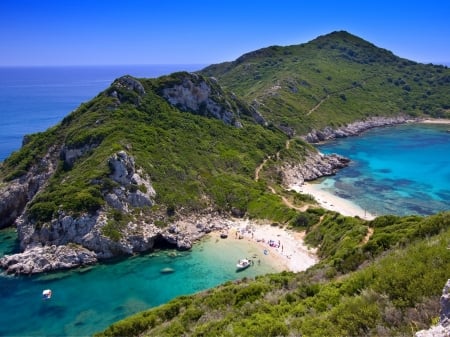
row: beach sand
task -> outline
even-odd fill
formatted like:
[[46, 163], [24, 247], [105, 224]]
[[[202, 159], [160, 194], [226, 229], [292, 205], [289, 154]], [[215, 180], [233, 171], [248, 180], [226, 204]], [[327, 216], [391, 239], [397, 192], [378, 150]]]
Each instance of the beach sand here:
[[304, 194], [308, 194], [312, 195], [319, 204], [324, 208], [329, 210], [334, 211], [346, 216], [357, 216], [363, 219], [370, 220], [374, 219], [375, 216], [349, 200], [338, 197], [329, 192], [320, 189], [317, 184], [309, 183], [305, 183], [301, 185], [291, 185], [290, 188], [295, 191]]
[[[315, 253], [315, 249], [309, 248], [304, 244], [303, 239], [304, 233], [297, 232], [277, 226], [273, 226], [269, 224], [260, 224], [249, 220], [235, 219], [230, 225], [227, 232], [228, 236], [226, 240], [233, 240], [234, 245], [236, 242], [253, 247], [256, 250], [263, 253], [255, 259], [254, 263], [258, 263], [258, 259], [264, 259], [264, 262], [269, 264], [279, 271], [285, 270], [295, 272], [304, 271], [319, 261]], [[219, 237], [221, 232], [213, 232], [212, 235]]]
[[420, 123], [427, 124], [450, 124], [450, 119], [427, 119], [420, 121]]

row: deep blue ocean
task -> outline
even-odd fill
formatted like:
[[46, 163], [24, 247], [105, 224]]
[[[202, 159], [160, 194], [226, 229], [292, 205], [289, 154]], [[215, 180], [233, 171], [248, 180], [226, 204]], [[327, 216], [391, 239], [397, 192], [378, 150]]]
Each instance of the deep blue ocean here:
[[[88, 268], [30, 277], [16, 277], [0, 275], [0, 336], [85, 336], [104, 329], [111, 323], [137, 312], [166, 302], [178, 295], [189, 294], [215, 286], [226, 281], [246, 276], [251, 277], [275, 270], [264, 262], [241, 273], [235, 273], [234, 266], [237, 259], [251, 255], [263, 255], [257, 251], [250, 251], [242, 245], [227, 241], [233, 247], [225, 246], [225, 241], [206, 239], [188, 252], [158, 252]], [[405, 125], [368, 131], [360, 136], [335, 141], [319, 147], [322, 152], [337, 152], [352, 159], [351, 165], [334, 176], [321, 181], [321, 185], [377, 214], [427, 214], [449, 209], [450, 191], [450, 133], [446, 132], [450, 126], [418, 125]], [[195, 71], [204, 67], [200, 65], [180, 66], [57, 67], [21, 68], [0, 68], [0, 162], [19, 149], [24, 135], [45, 130], [61, 121], [64, 116], [108, 87], [115, 78], [128, 74], [138, 77], [153, 77], [181, 70]], [[18, 251], [15, 230], [0, 230], [0, 256]], [[52, 288], [53, 298], [49, 301], [42, 301], [41, 294], [45, 288]], [[175, 271], [170, 274], [161, 274], [161, 268], [171, 267]]]

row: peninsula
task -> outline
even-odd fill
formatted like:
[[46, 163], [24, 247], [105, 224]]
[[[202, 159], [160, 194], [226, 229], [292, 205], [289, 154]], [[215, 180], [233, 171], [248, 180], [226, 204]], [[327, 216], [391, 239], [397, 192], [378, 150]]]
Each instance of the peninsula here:
[[[449, 230], [449, 214], [445, 213], [424, 218], [387, 216], [376, 218], [324, 210], [305, 188], [304, 183], [335, 172], [349, 164], [348, 160], [338, 155], [322, 155], [311, 143], [357, 134], [370, 128], [434, 118], [449, 118], [450, 70], [443, 66], [422, 64], [404, 59], [346, 32], [340, 31], [321, 36], [305, 44], [284, 47], [272, 46], [248, 53], [233, 61], [210, 66], [197, 73], [180, 72], [153, 79], [140, 79], [125, 75], [115, 80], [109, 87], [68, 115], [58, 124], [43, 132], [24, 137], [23, 146], [4, 161], [0, 168], [0, 227], [16, 226], [22, 253], [0, 258], [0, 266], [12, 274], [32, 274], [76, 267], [115, 257], [150, 251], [161, 245], [188, 251], [195, 240], [207, 233], [224, 230], [226, 219], [259, 220], [302, 234], [296, 238], [315, 249], [300, 245], [308, 259], [305, 273], [294, 274], [286, 272], [257, 280], [227, 285], [199, 296], [179, 299], [151, 312], [132, 318], [105, 331], [106, 335], [136, 335], [146, 332], [152, 335], [213, 335], [232, 330], [235, 335], [259, 335], [270, 330], [270, 335], [342, 335], [406, 333], [412, 320], [422, 327], [430, 321], [429, 317], [408, 317], [413, 310], [428, 312], [447, 276], [442, 271], [449, 270], [445, 238]], [[286, 268], [296, 272], [303, 270], [294, 259]], [[396, 292], [408, 287], [408, 298]], [[388, 269], [397, 273], [386, 278]]]

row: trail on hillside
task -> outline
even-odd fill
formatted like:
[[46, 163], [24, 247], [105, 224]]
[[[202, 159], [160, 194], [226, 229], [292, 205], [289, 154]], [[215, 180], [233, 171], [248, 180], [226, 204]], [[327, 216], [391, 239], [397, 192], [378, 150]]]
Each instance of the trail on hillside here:
[[[302, 212], [305, 212], [311, 205], [307, 204], [301, 207], [296, 206], [290, 201], [285, 197], [277, 193], [275, 189], [272, 186], [268, 185], [268, 189], [274, 194], [279, 196], [284, 204], [288, 207]], [[260, 174], [260, 173], [264, 166], [271, 157], [271, 156], [266, 157], [263, 161], [255, 170], [254, 180], [259, 182]], [[290, 148], [290, 142], [294, 139], [288, 139], [285, 144], [285, 148], [288, 149]], [[281, 159], [280, 158], [279, 153], [280, 155], [280, 151], [278, 151], [275, 156], [276, 156], [277, 160]]]
[[266, 163], [270, 158], [270, 157], [266, 158], [265, 158], [261, 164], [255, 169], [255, 175], [254, 179], [255, 181], [259, 181], [259, 174], [262, 169]]
[[367, 83], [365, 82], [376, 75], [372, 75], [374, 76], [371, 76], [362, 80], [359, 84], [357, 83], [349, 87], [333, 92], [331, 92], [325, 97], [321, 100], [312, 108], [307, 112], [306, 116], [308, 116], [315, 111], [327, 100], [332, 96], [330, 95], [338, 95], [343, 93], [346, 91], [352, 90], [357, 88], [361, 87]]
[[327, 95], [327, 96], [323, 98], [320, 102], [311, 109], [310, 109], [306, 115], [308, 116], [313, 112], [319, 108], [321, 104], [327, 100], [330, 96], [331, 95]]
[[368, 227], [368, 229], [367, 233], [363, 239], [361, 243], [361, 245], [363, 245], [367, 243], [372, 236], [374, 232], [374, 229], [372, 227]]

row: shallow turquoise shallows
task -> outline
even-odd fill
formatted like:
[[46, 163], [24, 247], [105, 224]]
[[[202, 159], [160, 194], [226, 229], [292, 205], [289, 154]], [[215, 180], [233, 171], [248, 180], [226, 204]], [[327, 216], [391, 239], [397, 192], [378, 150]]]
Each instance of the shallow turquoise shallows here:
[[[136, 256], [128, 259], [71, 271], [60, 272], [30, 277], [16, 277], [1, 275], [0, 280], [0, 336], [86, 336], [102, 330], [112, 323], [135, 313], [164, 303], [177, 296], [190, 294], [216, 286], [227, 281], [275, 272], [276, 270], [264, 260], [264, 253], [248, 247], [239, 240], [230, 239], [215, 239], [209, 238], [196, 245], [190, 252], [160, 251], [152, 254]], [[14, 241], [15, 235], [13, 230], [1, 230], [0, 235], [0, 254], [11, 252], [15, 248]], [[256, 256], [262, 261], [241, 272], [236, 272], [236, 262], [241, 258]], [[41, 294], [44, 289], [52, 289], [52, 299], [43, 301]]]
[[387, 214], [404, 215], [410, 214], [427, 215], [450, 209], [450, 131], [450, 125], [409, 124], [392, 127], [382, 128], [370, 130], [357, 137], [342, 138], [318, 147], [324, 153], [337, 153], [352, 159], [351, 166], [340, 171], [335, 176], [320, 180], [320, 187], [339, 196], [353, 201], [371, 213], [377, 215]]

